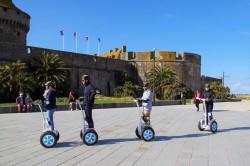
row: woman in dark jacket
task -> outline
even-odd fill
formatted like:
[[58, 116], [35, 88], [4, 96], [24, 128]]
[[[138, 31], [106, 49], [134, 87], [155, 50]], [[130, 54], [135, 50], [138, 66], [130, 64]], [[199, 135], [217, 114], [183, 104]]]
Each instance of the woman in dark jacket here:
[[49, 81], [45, 84], [46, 89], [44, 95], [45, 99], [44, 104], [45, 104], [44, 108], [47, 110], [48, 118], [51, 132], [52, 131], [54, 130], [54, 128], [53, 115], [55, 111], [56, 107], [56, 95], [55, 84], [53, 82]]

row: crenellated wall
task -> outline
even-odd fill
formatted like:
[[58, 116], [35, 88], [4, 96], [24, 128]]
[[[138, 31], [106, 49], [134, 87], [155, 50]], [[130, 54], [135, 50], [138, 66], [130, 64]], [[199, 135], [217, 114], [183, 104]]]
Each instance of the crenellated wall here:
[[154, 68], [154, 64], [155, 62], [155, 66], [162, 66], [166, 65], [170, 66], [175, 73], [176, 73], [179, 80], [181, 82], [188, 86], [194, 90], [201, 87], [200, 86], [201, 80], [200, 81], [201, 71], [201, 56], [197, 54], [191, 53], [182, 52], [178, 54], [177, 58], [176, 56], [176, 52], [170, 51], [159, 51], [154, 61], [154, 53], [156, 52], [151, 51], [153, 52], [125, 52], [121, 53], [121, 58], [125, 59], [132, 62], [135, 62], [138, 72], [139, 78], [141, 78], [137, 81], [141, 84], [142, 84], [144, 80], [145, 82], [147, 77], [147, 73], [153, 69]]
[[[116, 86], [115, 76], [115, 72], [122, 71], [126, 70], [133, 78], [137, 78], [137, 72], [133, 62], [129, 62], [124, 60], [120, 60], [95, 56], [88, 55], [69, 52], [55, 50], [28, 46], [28, 47], [4, 43], [0, 43], [0, 65], [4, 65], [11, 62], [15, 62], [19, 60], [26, 63], [30, 62], [34, 58], [39, 58], [43, 54], [58, 54], [59, 56], [66, 64], [70, 69], [70, 77], [68, 80], [70, 84], [70, 88], [76, 91], [80, 96], [83, 92], [83, 89], [81, 80], [81, 76], [84, 74], [90, 75], [91, 81], [95, 87], [100, 90], [102, 95], [108, 96], [112, 96], [114, 93], [114, 89]], [[19, 54], [20, 50], [24, 50], [27, 52], [24, 54]]]

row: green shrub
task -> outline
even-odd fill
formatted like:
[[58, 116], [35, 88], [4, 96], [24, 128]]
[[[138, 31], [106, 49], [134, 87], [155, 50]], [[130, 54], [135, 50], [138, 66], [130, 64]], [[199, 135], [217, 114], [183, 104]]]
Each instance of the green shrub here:
[[135, 98], [140, 96], [142, 93], [142, 89], [141, 87], [137, 85], [132, 85], [134, 84], [130, 81], [127, 81], [123, 86], [119, 86], [114, 89], [114, 93], [115, 97], [127, 97], [132, 96], [130, 97], [135, 97]]

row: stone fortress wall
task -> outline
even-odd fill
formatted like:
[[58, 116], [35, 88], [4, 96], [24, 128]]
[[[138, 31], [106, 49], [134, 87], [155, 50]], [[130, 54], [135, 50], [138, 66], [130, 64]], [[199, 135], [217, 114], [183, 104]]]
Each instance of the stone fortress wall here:
[[[151, 52], [126, 52], [126, 46], [122, 46], [122, 50], [116, 49], [103, 55], [102, 56], [120, 59], [126, 60], [130, 62], [135, 62], [136, 66], [140, 80], [138, 80], [138, 81], [141, 85], [143, 81], [146, 81], [147, 73], [155, 67], [158, 66], [162, 66], [166, 65], [170, 66], [175, 73], [176, 73], [179, 80], [181, 82], [188, 86], [194, 90], [196, 89], [200, 89], [201, 83], [201, 56], [197, 54], [184, 52], [179, 53], [177, 57], [176, 52], [165, 51]], [[117, 52], [119, 52], [121, 56], [117, 56]]]
[[19, 49], [24, 47], [12, 44], [0, 43], [0, 65], [4, 65], [8, 64], [12, 62], [16, 62], [19, 60], [23, 62], [29, 63], [33, 58], [37, 58], [44, 54], [58, 54], [59, 56], [66, 64], [70, 69], [70, 77], [67, 79], [70, 83], [70, 89], [75, 90], [80, 96], [83, 92], [83, 89], [81, 80], [81, 76], [84, 74], [90, 75], [91, 81], [95, 87], [100, 90], [102, 95], [108, 96], [112, 96], [114, 93], [114, 88], [117, 86], [115, 80], [115, 72], [120, 71], [126, 70], [132, 77], [137, 78], [137, 73], [136, 69], [133, 64], [133, 62], [129, 62], [124, 60], [119, 60], [89, 55], [75, 53], [42, 48], [27, 46], [25, 45], [26, 55], [20, 55], [18, 52]]

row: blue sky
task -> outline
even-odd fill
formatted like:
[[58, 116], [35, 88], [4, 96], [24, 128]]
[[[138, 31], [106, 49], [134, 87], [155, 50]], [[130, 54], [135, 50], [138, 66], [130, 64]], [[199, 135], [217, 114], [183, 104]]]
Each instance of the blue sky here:
[[128, 0], [124, 1], [112, 0], [52, 0], [46, 0], [40, 1], [36, 0], [28, 1], [13, 0], [14, 4], [19, 8], [27, 13], [31, 16], [31, 27], [28, 37], [27, 45], [53, 49], [62, 50], [62, 37], [58, 31], [64, 29], [65, 33], [65, 51], [75, 52], [75, 40], [73, 36], [74, 31], [78, 33], [78, 52], [83, 53], [87, 53], [87, 43], [84, 36], [89, 36], [89, 54], [96, 54], [98, 51], [98, 37], [101, 37], [100, 49], [100, 53], [105, 53], [114, 48], [119, 48], [123, 45], [127, 45], [127, 51], [152, 51], [154, 47], [161, 51], [190, 52], [200, 54], [202, 58], [201, 74], [218, 78], [222, 77], [222, 73], [225, 72], [225, 85], [230, 87], [232, 93], [250, 94], [250, 0], [211, 0], [207, 1], [197, 0]]

